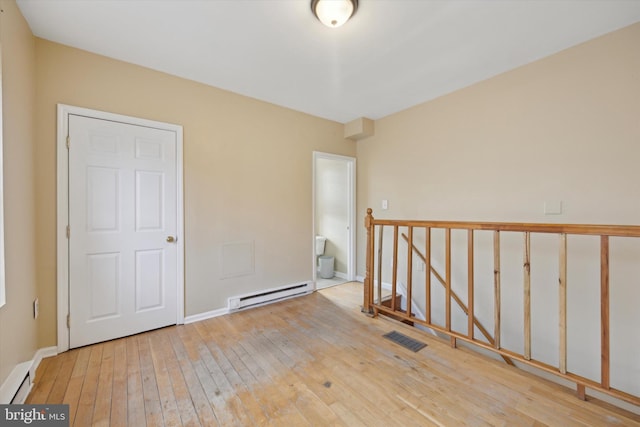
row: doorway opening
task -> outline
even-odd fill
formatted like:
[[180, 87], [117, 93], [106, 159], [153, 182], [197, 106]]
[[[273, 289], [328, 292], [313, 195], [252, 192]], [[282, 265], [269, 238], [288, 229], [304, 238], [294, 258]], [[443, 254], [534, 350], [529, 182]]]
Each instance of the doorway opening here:
[[355, 280], [355, 176], [356, 158], [320, 152], [313, 152], [313, 275], [317, 290]]

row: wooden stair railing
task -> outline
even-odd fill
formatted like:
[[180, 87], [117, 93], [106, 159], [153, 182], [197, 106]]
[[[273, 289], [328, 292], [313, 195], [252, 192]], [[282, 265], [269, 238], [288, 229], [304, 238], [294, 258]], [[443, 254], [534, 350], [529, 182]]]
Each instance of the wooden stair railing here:
[[[412, 244], [413, 251], [414, 251], [425, 265], [430, 265], [430, 269], [433, 274], [441, 285], [446, 289], [447, 285], [445, 281], [432, 264], [427, 262], [426, 258], [416, 246]], [[495, 340], [477, 318], [478, 317], [474, 317], [470, 320], [478, 329], [491, 345], [495, 345]], [[469, 310], [459, 296], [451, 288], [450, 292], [453, 299], [463, 311], [466, 316], [469, 316]], [[515, 366], [514, 362], [508, 357], [504, 355], [501, 355], [504, 361], [511, 366]], [[402, 236], [405, 242], [409, 243], [408, 236], [402, 232]]]
[[[450, 336], [452, 346], [456, 347], [456, 340], [462, 340], [505, 357], [537, 368], [575, 383], [578, 397], [586, 400], [586, 387], [639, 406], [640, 397], [612, 387], [610, 377], [611, 364], [609, 311], [610, 307], [609, 258], [609, 237], [640, 237], [640, 226], [475, 222], [404, 220], [375, 220], [369, 207], [365, 218], [366, 235], [366, 268], [362, 311], [376, 316], [380, 313], [391, 314], [400, 320], [407, 320]], [[567, 235], [600, 236], [600, 382], [571, 372], [567, 368]], [[558, 367], [533, 359], [531, 347], [531, 271], [530, 258], [532, 233], [555, 234], [559, 236], [558, 313], [559, 362]], [[500, 252], [501, 232], [521, 232], [523, 236], [523, 282], [524, 348], [522, 353], [505, 349], [500, 344], [501, 318], [501, 265]], [[493, 261], [494, 331], [493, 338], [475, 317], [474, 304], [474, 231], [493, 231]], [[415, 251], [425, 264], [427, 272], [432, 272], [445, 289], [444, 326], [433, 323], [431, 317], [431, 274], [425, 274], [425, 320], [418, 319], [411, 313], [412, 289], [412, 256]], [[467, 307], [451, 288], [452, 251], [451, 246], [451, 230], [467, 230], [467, 263], [468, 288]], [[393, 231], [393, 265], [390, 303], [382, 305], [383, 227], [391, 227]], [[405, 227], [409, 232], [402, 237], [407, 241], [406, 289], [407, 305], [406, 312], [401, 311], [396, 301], [397, 293], [397, 271], [399, 227]], [[445, 231], [445, 273], [444, 278], [431, 267], [431, 229], [440, 229]], [[468, 317], [467, 334], [452, 330], [451, 320], [451, 300], [456, 301]], [[424, 229], [425, 238], [425, 254], [421, 254], [414, 245], [414, 228]], [[475, 326], [482, 332], [488, 343], [474, 337]], [[378, 301], [374, 301], [374, 282], [377, 282]], [[377, 246], [375, 239], [376, 226], [379, 232]], [[377, 280], [373, 280], [376, 271]]]

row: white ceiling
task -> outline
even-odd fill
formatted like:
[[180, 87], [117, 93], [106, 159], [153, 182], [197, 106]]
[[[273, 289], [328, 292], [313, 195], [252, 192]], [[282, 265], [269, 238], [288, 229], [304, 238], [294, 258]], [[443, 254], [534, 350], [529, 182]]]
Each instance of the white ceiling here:
[[16, 0], [35, 36], [193, 80], [314, 115], [344, 123], [359, 117], [380, 118], [538, 59], [597, 36], [640, 21], [640, 0], [360, 0], [360, 6], [353, 19], [337, 30], [324, 27], [312, 14], [308, 0]]

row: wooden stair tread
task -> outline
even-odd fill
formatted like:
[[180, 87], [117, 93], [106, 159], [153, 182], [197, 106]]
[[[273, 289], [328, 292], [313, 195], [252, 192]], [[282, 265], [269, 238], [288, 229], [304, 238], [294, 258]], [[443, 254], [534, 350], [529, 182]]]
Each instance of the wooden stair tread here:
[[[411, 326], [414, 326], [414, 322], [403, 318], [397, 315], [392, 314], [383, 312], [378, 313]], [[391, 308], [393, 298], [392, 295], [387, 295], [382, 298], [381, 305], [386, 307]], [[402, 295], [398, 294], [396, 296], [396, 311], [400, 313], [406, 313], [406, 311], [400, 308], [402, 299]], [[412, 317], [416, 317], [412, 313]]]

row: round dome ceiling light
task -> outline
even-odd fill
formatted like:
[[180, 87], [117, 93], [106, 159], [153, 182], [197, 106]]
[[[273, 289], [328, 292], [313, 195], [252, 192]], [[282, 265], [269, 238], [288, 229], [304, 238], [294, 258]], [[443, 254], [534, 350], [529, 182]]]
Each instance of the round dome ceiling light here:
[[347, 22], [355, 13], [358, 7], [358, 0], [311, 0], [311, 7], [312, 11], [319, 21], [328, 27], [332, 28], [336, 28]]

